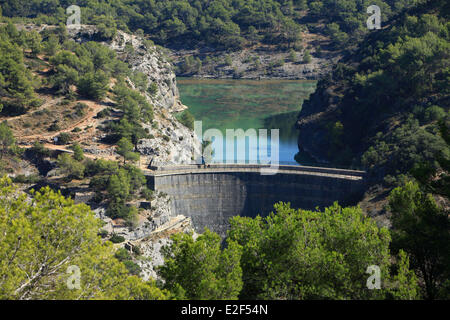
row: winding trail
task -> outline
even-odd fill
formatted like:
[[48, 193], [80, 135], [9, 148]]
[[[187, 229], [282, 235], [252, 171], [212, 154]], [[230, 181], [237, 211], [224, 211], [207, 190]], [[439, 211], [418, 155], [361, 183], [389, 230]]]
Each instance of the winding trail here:
[[[26, 136], [22, 136], [18, 137], [18, 140], [24, 142], [32, 140], [49, 140], [57, 136], [61, 133], [66, 132], [70, 132], [77, 127], [83, 127], [85, 128], [89, 126], [95, 126], [97, 123], [97, 119], [93, 118], [97, 115], [97, 113], [105, 109], [106, 107], [105, 105], [96, 103], [88, 100], [81, 100], [76, 103], [83, 103], [88, 106], [89, 110], [83, 118], [67, 127], [62, 130], [47, 133], [39, 134], [35, 134]], [[13, 120], [13, 118], [10, 119]]]

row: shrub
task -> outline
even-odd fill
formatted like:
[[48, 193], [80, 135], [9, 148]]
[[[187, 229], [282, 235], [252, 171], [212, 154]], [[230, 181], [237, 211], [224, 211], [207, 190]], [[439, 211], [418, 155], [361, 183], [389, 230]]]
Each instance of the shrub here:
[[123, 262], [125, 266], [128, 270], [131, 275], [139, 275], [141, 272], [141, 268], [137, 264], [130, 260], [128, 260]]
[[60, 131], [61, 129], [57, 122], [55, 122], [49, 126], [48, 131]]
[[139, 256], [140, 255], [142, 255], [142, 251], [140, 247], [141, 246], [136, 245], [135, 244], [132, 248], [133, 253]]
[[71, 148], [74, 152], [74, 159], [78, 161], [82, 161], [84, 158], [84, 153], [82, 149], [78, 143], [75, 143]]
[[80, 94], [85, 96], [96, 100], [100, 100], [104, 98], [109, 88], [109, 79], [108, 75], [100, 70], [95, 73], [88, 73], [79, 79], [78, 84], [78, 89]]
[[30, 150], [38, 156], [42, 157], [46, 157], [50, 156], [50, 150], [44, 147], [44, 145], [36, 141], [33, 146]]
[[103, 229], [99, 231], [98, 235], [103, 239], [107, 237], [108, 237], [109, 233], [105, 230]]
[[5, 121], [1, 123], [0, 124], [0, 152], [1, 150], [0, 156], [0, 160], [3, 156], [3, 154], [10, 152], [10, 150], [15, 144], [15, 139], [12, 131], [9, 127], [6, 121]]
[[277, 68], [278, 67], [282, 67], [285, 63], [284, 59], [278, 59], [280, 60], [276, 60], [273, 64], [273, 67]]
[[192, 130], [194, 129], [194, 122], [195, 120], [193, 115], [187, 110], [185, 111], [184, 111], [180, 118], [180, 122], [187, 127]]
[[27, 175], [29, 176], [22, 175], [18, 175], [12, 179], [14, 183], [21, 183], [32, 184], [37, 183], [40, 179], [38, 175]]
[[153, 190], [152, 190], [148, 188], [143, 188], [141, 192], [141, 196], [147, 200], [153, 200], [154, 197]]
[[295, 51], [296, 50], [291, 49], [289, 52], [288, 57], [291, 62], [296, 62], [297, 60], [297, 55]]
[[130, 212], [130, 207], [128, 207], [125, 203], [118, 201], [111, 201], [109, 205], [106, 213], [110, 218], [115, 219], [123, 219], [126, 221], [128, 220]]
[[89, 109], [88, 108], [88, 106], [84, 103], [77, 103], [74, 108], [75, 110], [75, 114], [79, 117], [81, 117], [85, 115], [85, 110]]
[[99, 175], [100, 174], [110, 176], [114, 174], [116, 174], [119, 169], [117, 162], [102, 159], [98, 159], [94, 161], [92, 160], [87, 160], [86, 163], [86, 174], [89, 176]]
[[155, 96], [158, 91], [158, 86], [156, 82], [152, 82], [148, 88], [148, 92], [151, 96]]
[[131, 260], [131, 258], [132, 258], [129, 252], [124, 248], [119, 248], [115, 253], [114, 255], [118, 260], [124, 262], [122, 261]]
[[57, 160], [58, 164], [58, 166], [67, 177], [70, 178], [82, 179], [84, 176], [84, 172], [85, 168], [83, 164], [82, 163], [77, 161], [69, 155], [66, 153], [59, 155]]
[[103, 109], [103, 110], [97, 113], [96, 118], [99, 119], [104, 118], [110, 115], [111, 113], [109, 109]]
[[227, 55], [224, 60], [224, 64], [227, 66], [232, 66], [232, 59], [230, 55]]
[[120, 236], [115, 234], [108, 240], [111, 241], [113, 243], [121, 243], [125, 241], [125, 238], [122, 236]]
[[312, 60], [311, 54], [310, 54], [309, 50], [306, 50], [303, 57], [303, 63], [307, 64], [311, 62]]
[[424, 115], [424, 119], [426, 123], [436, 121], [441, 119], [445, 117], [446, 113], [444, 109], [438, 106], [434, 105], [434, 106], [429, 107], [425, 110]]
[[70, 143], [71, 139], [72, 139], [70, 134], [65, 132], [61, 133], [57, 136], [57, 143], [61, 145], [65, 145], [69, 143]]
[[126, 161], [126, 160], [137, 161], [138, 161], [140, 157], [139, 153], [137, 153], [133, 152], [134, 147], [132, 143], [126, 138], [122, 138], [118, 143], [117, 153], [123, 157], [124, 159], [124, 165]]

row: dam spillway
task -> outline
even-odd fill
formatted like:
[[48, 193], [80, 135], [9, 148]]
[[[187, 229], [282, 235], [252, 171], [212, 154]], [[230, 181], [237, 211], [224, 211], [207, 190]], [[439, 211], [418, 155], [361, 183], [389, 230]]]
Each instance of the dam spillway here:
[[170, 166], [154, 168], [146, 172], [147, 180], [151, 189], [157, 192], [162, 192], [170, 195], [173, 214], [183, 215], [191, 218], [196, 231], [202, 232], [205, 226], [224, 237], [229, 225], [229, 219], [234, 216], [243, 216], [254, 217], [258, 214], [264, 216], [273, 211], [273, 205], [279, 201], [290, 202], [292, 208], [313, 209], [317, 207], [322, 208], [331, 205], [336, 201], [343, 205], [355, 204], [365, 191], [365, 172], [361, 171], [329, 168], [298, 166], [279, 166], [276, 174], [268, 175], [262, 175], [261, 170], [265, 166], [255, 165], [186, 165], [182, 166]]

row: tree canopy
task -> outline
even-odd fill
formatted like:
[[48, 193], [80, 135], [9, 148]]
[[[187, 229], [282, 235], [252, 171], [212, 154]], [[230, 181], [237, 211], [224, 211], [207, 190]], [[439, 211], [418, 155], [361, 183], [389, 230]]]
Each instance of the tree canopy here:
[[177, 234], [173, 236], [171, 245], [165, 248], [163, 253], [165, 260], [164, 264], [158, 271], [165, 281], [164, 287], [176, 294], [179, 299], [206, 300], [237, 299], [242, 286], [242, 270], [240, 266], [240, 260], [243, 248], [233, 241], [227, 241], [227, 248], [221, 250], [221, 237], [207, 229], [194, 240], [191, 234]]
[[[246, 42], [250, 43], [256, 38], [261, 38], [264, 42], [290, 45], [300, 40], [300, 33], [304, 26], [301, 22], [302, 12], [307, 9], [309, 21], [322, 21], [326, 23], [332, 37], [336, 43], [341, 45], [351, 38], [360, 38], [368, 32], [365, 23], [368, 17], [366, 10], [369, 5], [377, 4], [381, 8], [383, 15], [383, 22], [391, 18], [395, 13], [424, 1], [388, 0], [361, 1], [357, 0], [224, 0], [219, 1], [157, 0], [115, 0], [101, 1], [95, 0], [80, 4], [82, 23], [98, 24], [100, 30], [99, 37], [103, 39], [112, 37], [117, 27], [125, 31], [143, 31], [159, 43], [165, 45], [186, 45], [186, 40], [193, 44], [219, 47], [229, 49], [240, 49]], [[42, 23], [58, 24], [66, 20], [65, 10], [73, 1], [57, 0], [50, 3], [36, 0], [24, 2], [17, 0], [0, 0], [4, 15], [8, 17], [24, 17], [36, 20]]]
[[18, 44], [23, 43], [22, 46], [26, 47], [25, 40], [28, 34], [24, 32], [18, 32], [14, 25], [10, 24], [0, 26], [0, 57], [3, 57], [0, 61], [0, 112], [8, 114], [19, 114], [25, 111], [31, 106], [36, 105], [38, 101], [35, 94], [35, 85], [33, 76], [29, 70], [25, 67], [22, 47]]
[[[0, 298], [5, 299], [163, 299], [167, 297], [165, 292], [157, 288], [153, 282], [145, 282], [135, 276], [130, 276], [125, 266], [114, 257], [114, 249], [111, 243], [102, 241], [98, 234], [102, 222], [94, 216], [89, 207], [83, 204], [75, 205], [73, 201], [65, 198], [47, 187], [38, 192], [32, 192], [30, 202], [27, 195], [18, 191], [9, 178], [0, 178]], [[78, 289], [70, 284], [75, 273], [67, 272], [72, 265], [80, 271], [80, 285]]]
[[393, 230], [393, 242], [394, 250], [404, 250], [411, 256], [411, 266], [416, 270], [424, 282], [423, 290], [425, 298], [432, 299], [448, 299], [450, 296], [450, 285], [449, 281], [450, 277], [448, 266], [450, 262], [450, 222], [448, 211], [444, 208], [438, 206], [432, 195], [422, 191], [417, 183], [408, 182], [406, 185], [397, 188], [392, 191], [389, 200], [390, 209], [393, 214], [392, 218]]
[[[378, 228], [372, 219], [364, 216], [360, 208], [343, 208], [336, 204], [322, 211], [309, 211], [290, 208], [290, 204], [278, 203], [275, 207], [275, 211], [265, 218], [235, 217], [231, 219], [231, 227], [228, 233], [226, 247], [220, 249], [220, 237], [207, 230], [195, 240], [190, 234], [177, 234], [172, 237], [172, 243], [164, 249], [165, 265], [160, 268], [160, 274], [165, 281], [166, 288], [185, 299], [221, 299], [225, 298], [254, 299], [414, 299], [418, 298], [417, 278], [414, 272], [410, 270], [408, 256], [400, 250], [397, 264], [393, 264], [389, 246], [391, 240], [389, 230]], [[370, 290], [367, 286], [367, 281], [370, 275], [366, 273], [368, 266], [379, 266], [381, 273], [381, 290]], [[398, 266], [396, 272], [391, 272], [391, 266]]]

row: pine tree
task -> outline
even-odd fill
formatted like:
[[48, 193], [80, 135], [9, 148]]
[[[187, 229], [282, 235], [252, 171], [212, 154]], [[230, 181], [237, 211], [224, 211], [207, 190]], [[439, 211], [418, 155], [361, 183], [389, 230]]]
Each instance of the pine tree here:
[[152, 280], [145, 282], [137, 276], [130, 276], [126, 267], [114, 257], [115, 250], [111, 242], [102, 240], [98, 235], [102, 224], [85, 203], [77, 205], [70, 199], [65, 199], [60, 193], [56, 193], [48, 187], [32, 194], [31, 202], [27, 195], [18, 191], [9, 178], [0, 178], [0, 299], [56, 299], [60, 300], [75, 299], [167, 299], [167, 292], [158, 289]]
[[11, 130], [8, 125], [6, 121], [5, 121], [1, 123], [0, 124], [0, 148], [1, 150], [0, 155], [0, 159], [2, 159], [5, 154], [9, 151], [9, 148], [15, 144], [15, 139]]

